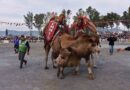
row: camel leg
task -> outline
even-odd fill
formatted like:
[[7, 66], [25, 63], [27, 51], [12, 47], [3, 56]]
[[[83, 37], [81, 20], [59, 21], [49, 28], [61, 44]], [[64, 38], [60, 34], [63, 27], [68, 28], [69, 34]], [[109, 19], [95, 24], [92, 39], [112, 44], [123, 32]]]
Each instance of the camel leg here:
[[93, 66], [91, 62], [90, 58], [91, 60], [90, 56], [91, 58], [91, 55], [89, 55], [90, 57], [86, 58], [86, 63], [88, 71], [88, 77], [91, 81], [92, 80], [94, 79]]
[[57, 76], [58, 78], [60, 74], [60, 67], [58, 67]]
[[[92, 53], [94, 54], [91, 54], [91, 65], [95, 68], [97, 68], [96, 63], [96, 58], [97, 60], [96, 53]], [[95, 58], [94, 60], [94, 56], [95, 54]]]
[[44, 49], [45, 47], [45, 55], [46, 53], [45, 58], [45, 69], [49, 69], [49, 67], [47, 65], [48, 60], [48, 56], [50, 49], [50, 45], [45, 45]]
[[64, 67], [60, 67], [60, 72], [61, 72], [59, 77], [60, 79], [64, 79]]
[[95, 79], [94, 78], [94, 74], [92, 68], [92, 66], [90, 61], [89, 60], [87, 64], [88, 74], [88, 78], [91, 80]]
[[53, 68], [57, 68], [55, 65], [54, 60], [54, 56], [52, 51], [51, 59], [52, 59]]
[[80, 65], [77, 65], [75, 68], [74, 76], [75, 75], [79, 75], [80, 74], [79, 69]]
[[61, 79], [64, 79], [64, 67], [58, 66], [58, 68], [57, 77]]

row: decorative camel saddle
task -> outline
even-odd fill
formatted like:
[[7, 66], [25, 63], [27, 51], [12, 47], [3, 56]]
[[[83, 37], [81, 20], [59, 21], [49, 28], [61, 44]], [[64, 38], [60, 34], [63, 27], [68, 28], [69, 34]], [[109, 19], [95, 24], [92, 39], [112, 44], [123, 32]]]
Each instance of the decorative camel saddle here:
[[52, 39], [56, 31], [57, 31], [58, 23], [53, 20], [49, 22], [46, 29], [45, 30], [45, 34], [46, 40], [50, 42]]

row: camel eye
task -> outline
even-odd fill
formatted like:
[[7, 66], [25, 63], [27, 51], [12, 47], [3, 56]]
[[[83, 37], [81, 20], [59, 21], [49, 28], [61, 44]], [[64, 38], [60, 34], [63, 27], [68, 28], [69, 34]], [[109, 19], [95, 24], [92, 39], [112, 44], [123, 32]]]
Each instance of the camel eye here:
[[63, 59], [65, 59], [65, 57], [63, 56], [60, 57]]
[[88, 41], [93, 43], [94, 41], [92, 39], [88, 39], [90, 40]]

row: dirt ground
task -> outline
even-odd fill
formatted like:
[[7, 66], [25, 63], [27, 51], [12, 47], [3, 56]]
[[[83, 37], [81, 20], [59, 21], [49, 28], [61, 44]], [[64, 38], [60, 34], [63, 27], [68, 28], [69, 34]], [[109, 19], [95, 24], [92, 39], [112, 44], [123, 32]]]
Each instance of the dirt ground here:
[[[23, 66], [25, 67], [23, 69], [19, 69], [19, 64], [18, 55], [14, 53], [13, 48], [13, 44], [9, 43], [10, 44], [0, 44], [0, 90], [130, 90], [130, 52], [122, 52], [118, 53], [115, 51], [113, 55], [109, 55], [107, 43], [101, 43], [102, 47], [101, 52], [97, 61], [97, 69], [94, 69], [95, 76], [95, 80], [88, 80], [87, 75], [87, 70], [83, 59], [82, 62], [80, 70], [80, 75], [76, 76], [72, 75], [74, 68], [66, 68], [65, 71], [65, 79], [61, 80], [56, 77], [56, 74], [57, 70], [52, 68], [52, 63], [49, 56], [49, 70], [44, 70], [44, 59], [45, 55], [43, 47], [43, 43], [38, 42], [36, 43], [31, 43], [31, 48], [30, 55], [25, 57], [28, 61], [27, 66]], [[116, 43], [115, 48], [120, 46], [122, 45], [125, 47], [123, 44]]]

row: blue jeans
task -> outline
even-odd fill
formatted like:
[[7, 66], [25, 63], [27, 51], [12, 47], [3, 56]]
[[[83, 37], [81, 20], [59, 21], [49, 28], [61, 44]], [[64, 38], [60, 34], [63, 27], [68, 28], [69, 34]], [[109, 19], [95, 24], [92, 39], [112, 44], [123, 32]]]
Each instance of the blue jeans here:
[[114, 51], [114, 45], [110, 45], [110, 50], [109, 48], [110, 55], [112, 55]]
[[23, 66], [23, 62], [26, 63], [27, 61], [23, 58], [25, 58], [25, 54], [27, 53], [19, 52], [19, 56], [18, 57], [20, 61], [20, 70]]

